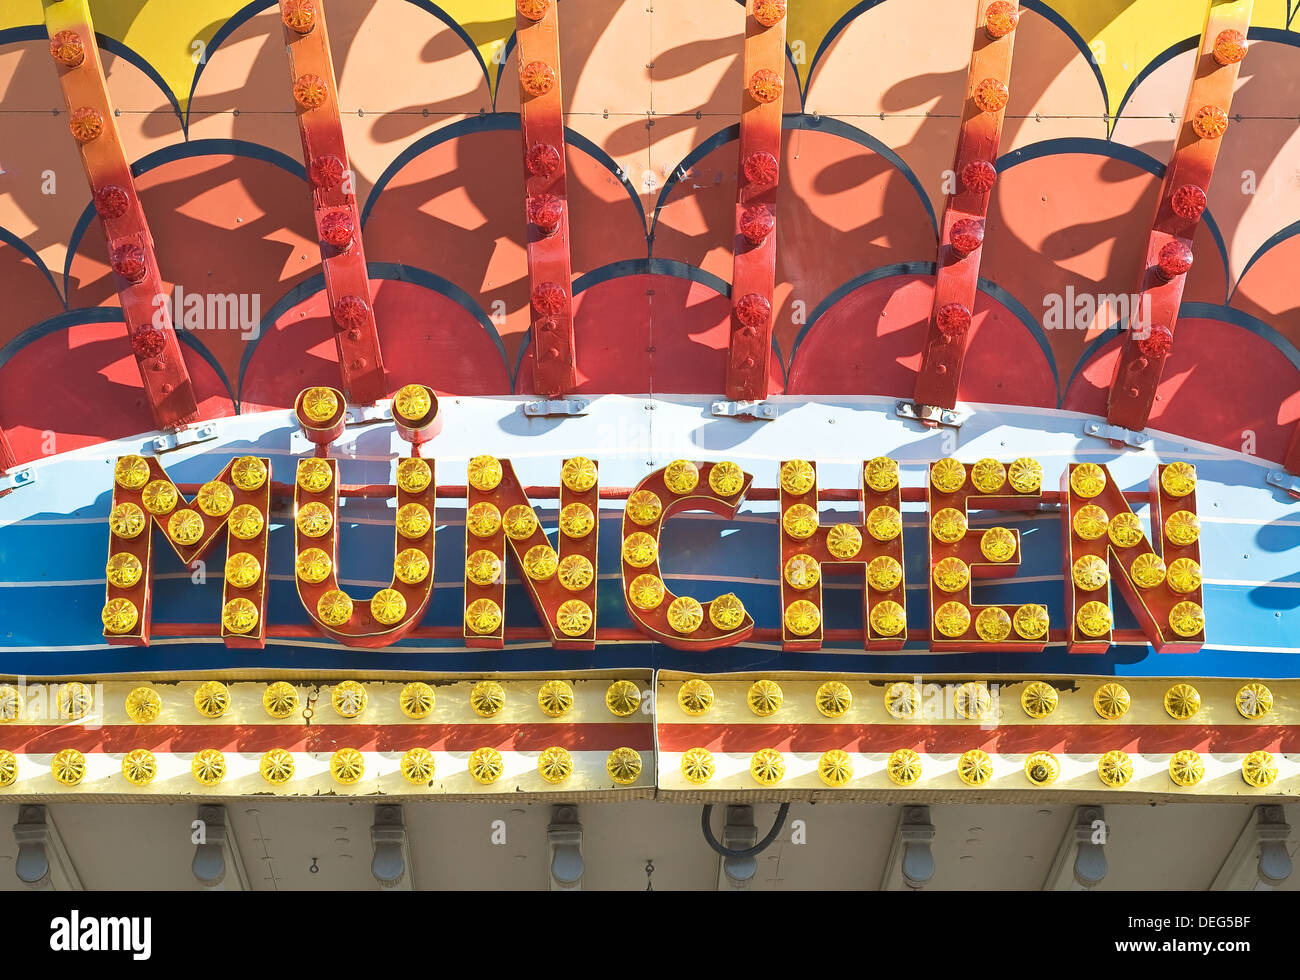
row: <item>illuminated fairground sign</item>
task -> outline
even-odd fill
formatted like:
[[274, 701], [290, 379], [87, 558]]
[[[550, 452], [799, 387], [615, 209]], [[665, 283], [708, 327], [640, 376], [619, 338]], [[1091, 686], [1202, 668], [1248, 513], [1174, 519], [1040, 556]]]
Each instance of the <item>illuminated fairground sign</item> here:
[[[468, 647], [502, 647], [505, 641], [506, 569], [512, 562], [553, 647], [590, 650], [603, 639], [598, 621], [597, 565], [601, 499], [622, 500], [621, 587], [627, 615], [642, 636], [679, 650], [711, 650], [752, 639], [756, 623], [734, 591], [705, 600], [672, 592], [662, 573], [664, 525], [677, 513], [702, 510], [733, 519], [746, 496], [779, 501], [779, 545], [771, 553], [780, 582], [781, 644], [787, 651], [818, 650], [824, 641], [824, 578], [842, 575], [860, 588], [864, 650], [897, 651], [919, 638], [932, 651], [1041, 652], [1053, 637], [1074, 653], [1104, 653], [1114, 640], [1111, 586], [1115, 583], [1144, 638], [1157, 652], [1192, 653], [1205, 643], [1195, 466], [1180, 460], [1156, 465], [1145, 492], [1123, 493], [1102, 463], [1069, 463], [1060, 474], [1059, 490], [1044, 489], [1044, 468], [1033, 458], [932, 461], [925, 487], [903, 487], [897, 461], [884, 455], [865, 461], [852, 498], [861, 512], [857, 521], [822, 522], [818, 507], [824, 497], [847, 498], [819, 489], [816, 463], [797, 458], [779, 462], [779, 488], [763, 491], [736, 462], [674, 460], [629, 488], [602, 488], [598, 461], [578, 455], [561, 460], [558, 489], [525, 488], [510, 460], [484, 454], [470, 458], [462, 484], [438, 486], [435, 461], [420, 452], [441, 427], [437, 399], [427, 387], [410, 385], [393, 400], [393, 421], [412, 454], [397, 461], [395, 485], [344, 485], [328, 446], [343, 433], [346, 405], [339, 391], [309, 388], [296, 399], [296, 420], [317, 454], [298, 460], [292, 483], [276, 483], [270, 457], [237, 456], [201, 485], [177, 485], [156, 458], [124, 455], [115, 462], [103, 628], [111, 643], [147, 645], [152, 633], [155, 525], [184, 566], [204, 559], [227, 534], [220, 635], [228, 647], [264, 647], [267, 634], [268, 533], [274, 500], [291, 501], [295, 538], [293, 573], [299, 599], [315, 632], [350, 647], [386, 647], [418, 630], [432, 594], [438, 497], [464, 500], [462, 638]], [[1055, 625], [1041, 602], [979, 604], [971, 591], [979, 578], [1013, 576], [1022, 559], [1020, 531], [1000, 524], [973, 531], [970, 511], [1034, 512], [1044, 504], [1060, 506], [1066, 620]], [[340, 497], [396, 498], [391, 582], [362, 601], [340, 588]], [[924, 500], [928, 525], [926, 628], [910, 631], [904, 554], [902, 504]], [[530, 498], [558, 495], [558, 541], [548, 536]], [[1147, 502], [1154, 531], [1149, 536], [1131, 504]]]

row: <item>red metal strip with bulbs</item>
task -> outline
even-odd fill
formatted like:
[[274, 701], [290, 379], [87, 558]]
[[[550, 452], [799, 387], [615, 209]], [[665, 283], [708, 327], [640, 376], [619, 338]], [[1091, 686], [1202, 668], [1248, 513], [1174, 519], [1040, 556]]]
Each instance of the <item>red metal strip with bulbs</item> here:
[[985, 221], [996, 173], [995, 167], [1008, 95], [1014, 41], [1019, 15], [1018, 3], [1005, 0], [980, 0], [968, 78], [968, 84], [954, 167], [957, 185], [946, 202], [938, 247], [936, 284], [930, 322], [914, 393], [916, 403], [952, 409], [956, 402], [961, 373], [969, 339], [972, 314], [976, 297]]
[[535, 392], [544, 395], [561, 395], [577, 387], [576, 359], [573, 324], [565, 143], [560, 65], [558, 10], [554, 0], [517, 0], [516, 36], [518, 51], [527, 219], [527, 256], [530, 284]]
[[83, 166], [105, 236], [123, 317], [156, 427], [175, 428], [197, 419], [198, 408], [193, 387], [173, 326], [168, 304], [155, 302], [164, 292], [153, 241], [135, 187], [130, 165], [118, 130], [86, 0], [68, 0], [45, 8], [46, 27], [51, 39], [51, 54], [57, 66], [72, 134], [77, 141]]
[[343, 136], [332, 57], [322, 5], [314, 0], [279, 0], [299, 129], [318, 231], [324, 276], [345, 393], [352, 403], [371, 403], [387, 395], [385, 371], [378, 337], [351, 171]]
[[1242, 58], [1254, 0], [1213, 0], [1208, 11], [1181, 129], [1166, 173], [1139, 280], [1140, 291], [1149, 301], [1150, 323], [1135, 323], [1125, 339], [1110, 386], [1107, 419], [1113, 425], [1136, 431], [1146, 428], [1171, 346], [1187, 274], [1192, 262], [1192, 238], [1205, 207], [1206, 197], [1228, 116]]
[[733, 245], [732, 319], [725, 384], [726, 397], [735, 400], [761, 400], [768, 396], [776, 254], [775, 201], [779, 175], [786, 38], [786, 0], [747, 0], [743, 69], [746, 82], [740, 126], [739, 151], [740, 164]]

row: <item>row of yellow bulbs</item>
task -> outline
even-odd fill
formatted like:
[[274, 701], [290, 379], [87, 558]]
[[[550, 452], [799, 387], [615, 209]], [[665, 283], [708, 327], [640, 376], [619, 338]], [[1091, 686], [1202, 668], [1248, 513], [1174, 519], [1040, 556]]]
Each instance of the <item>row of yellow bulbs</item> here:
[[[954, 709], [959, 717], [971, 720], [986, 720], [994, 703], [986, 684], [979, 682], [967, 682], [955, 687]], [[885, 690], [884, 707], [892, 717], [902, 720], [914, 719], [922, 706], [922, 693], [919, 685], [909, 682], [895, 682]], [[1102, 719], [1115, 720], [1126, 714], [1132, 704], [1128, 689], [1116, 682], [1105, 682], [1097, 688], [1092, 701], [1095, 710]], [[1043, 681], [1034, 681], [1025, 685], [1020, 697], [1022, 709], [1030, 718], [1043, 719], [1054, 711], [1059, 701], [1057, 689]], [[678, 689], [677, 700], [682, 712], [692, 716], [705, 714], [716, 702], [712, 685], [699, 677], [683, 682]], [[824, 717], [842, 717], [852, 705], [853, 695], [849, 685], [840, 681], [827, 681], [818, 687], [814, 698], [817, 709]], [[1258, 682], [1249, 682], [1236, 691], [1235, 706], [1242, 717], [1254, 720], [1262, 717], [1273, 708], [1273, 694], [1267, 686]], [[1177, 682], [1166, 691], [1162, 704], [1169, 716], [1177, 720], [1189, 720], [1201, 709], [1201, 695], [1193, 685]], [[762, 678], [752, 683], [747, 692], [747, 705], [759, 717], [770, 717], [783, 705], [784, 693], [777, 681]]]
[[[62, 718], [77, 719], [89, 714], [93, 706], [93, 689], [80, 681], [60, 685], [57, 695], [58, 711]], [[369, 699], [365, 686], [355, 681], [343, 681], [332, 686], [331, 703], [338, 716], [354, 719], [365, 710]], [[411, 719], [424, 719], [432, 713], [436, 696], [434, 687], [424, 682], [411, 682], [402, 687], [398, 700], [401, 711]], [[226, 713], [232, 703], [229, 688], [220, 681], [206, 681], [194, 693], [194, 706], [205, 718], [218, 718]], [[537, 697], [539, 708], [549, 717], [560, 717], [573, 707], [575, 691], [567, 681], [553, 680], [540, 685]], [[138, 687], [128, 693], [125, 700], [126, 714], [135, 722], [145, 724], [155, 721], [161, 714], [162, 698], [154, 688]], [[298, 688], [287, 682], [276, 682], [267, 686], [263, 694], [263, 706], [271, 717], [284, 720], [299, 709]], [[482, 681], [475, 684], [469, 693], [469, 704], [480, 717], [493, 717], [505, 707], [506, 689], [496, 681]], [[635, 682], [620, 680], [608, 685], [605, 700], [608, 710], [616, 716], [627, 717], [641, 706], [642, 692]], [[0, 722], [22, 718], [24, 707], [21, 692], [11, 684], [0, 687]]]
[[[201, 786], [210, 787], [220, 784], [228, 772], [224, 753], [216, 749], [204, 749], [195, 754], [191, 763], [191, 775]], [[643, 766], [641, 754], [630, 747], [619, 747], [608, 754], [605, 770], [616, 784], [631, 785], [640, 776]], [[332, 778], [342, 786], [354, 785], [365, 776], [364, 754], [354, 748], [341, 748], [331, 755], [329, 768]], [[434, 777], [436, 768], [434, 752], [417, 746], [403, 753], [399, 766], [404, 777], [412, 785], [428, 785]], [[85, 776], [88, 767], [84, 753], [76, 749], [64, 749], [54, 754], [50, 771], [58, 783], [67, 786], [79, 785]], [[258, 769], [267, 783], [277, 786], [290, 782], [295, 772], [294, 755], [288, 749], [276, 748], [263, 753]], [[122, 775], [133, 786], [147, 786], [157, 776], [158, 766], [156, 756], [148, 749], [135, 749], [123, 758]], [[473, 751], [468, 758], [467, 770], [476, 782], [486, 785], [494, 783], [504, 772], [502, 755], [495, 748], [483, 747]], [[539, 753], [538, 772], [548, 783], [559, 784], [571, 774], [575, 765], [572, 756], [564, 747], [552, 746]], [[0, 750], [0, 789], [11, 785], [18, 779], [18, 762], [12, 751]]]
[[[851, 756], [843, 750], [833, 749], [821, 754], [817, 766], [819, 777], [827, 786], [842, 787], [853, 778], [854, 770]], [[922, 759], [912, 749], [900, 749], [891, 753], [886, 764], [886, 773], [895, 784], [906, 787], [916, 784], [922, 777]], [[984, 750], [974, 749], [961, 754], [957, 764], [957, 775], [965, 785], [975, 787], [986, 785], [993, 776], [993, 762]], [[777, 749], [766, 748], [753, 753], [750, 764], [751, 777], [760, 785], [769, 786], [779, 783], [785, 776], [785, 760]], [[1132, 759], [1123, 750], [1104, 753], [1098, 760], [1098, 776], [1106, 786], [1115, 788], [1127, 785], [1134, 773]], [[1205, 776], [1205, 766], [1198, 753], [1191, 749], [1174, 753], [1169, 762], [1170, 777], [1177, 785], [1185, 787], [1197, 785]], [[1242, 777], [1251, 786], [1262, 788], [1271, 785], [1277, 779], [1278, 771], [1273, 755], [1263, 750], [1249, 753], [1242, 762]], [[683, 753], [680, 764], [683, 779], [695, 785], [703, 785], [713, 778], [717, 768], [712, 753], [700, 746]], [[1059, 761], [1051, 752], [1041, 751], [1029, 754], [1024, 763], [1025, 776], [1034, 786], [1046, 786], [1054, 782], [1060, 774]]]

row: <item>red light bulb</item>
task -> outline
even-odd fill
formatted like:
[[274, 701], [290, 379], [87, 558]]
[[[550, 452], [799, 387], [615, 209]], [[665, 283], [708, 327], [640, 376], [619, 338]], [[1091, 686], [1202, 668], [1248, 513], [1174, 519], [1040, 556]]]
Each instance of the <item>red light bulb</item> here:
[[775, 217], [771, 208], [766, 205], [760, 204], [745, 208], [741, 215], [740, 226], [742, 234], [751, 245], [759, 245], [773, 232], [775, 225]]
[[88, 143], [98, 138], [104, 130], [104, 119], [101, 113], [92, 107], [83, 106], [76, 109], [72, 112], [69, 121], [70, 130], [79, 143]]
[[68, 68], [77, 68], [84, 62], [84, 48], [80, 35], [73, 30], [63, 30], [56, 33], [50, 40], [50, 49], [52, 57], [58, 62]]
[[985, 28], [991, 38], [999, 39], [1014, 31], [1017, 27], [1019, 14], [1016, 5], [1005, 0], [996, 0], [987, 8], [986, 15]]
[[984, 227], [983, 222], [977, 219], [965, 218], [954, 223], [951, 230], [951, 245], [961, 256], [966, 256], [980, 248], [984, 239]]
[[564, 212], [564, 205], [561, 198], [552, 194], [545, 194], [529, 199], [527, 205], [527, 212], [528, 220], [534, 224], [545, 235], [551, 235], [558, 231]]
[[977, 84], [974, 94], [974, 99], [978, 107], [985, 112], [996, 112], [1005, 108], [1009, 99], [1009, 91], [1005, 83], [995, 78], [986, 78]]
[[550, 91], [555, 82], [555, 74], [552, 68], [543, 61], [532, 61], [520, 68], [520, 78], [522, 86], [528, 94], [535, 97], [543, 95]]
[[535, 176], [550, 177], [558, 170], [561, 160], [558, 149], [552, 145], [544, 143], [532, 144], [527, 153], [525, 160], [526, 168], [531, 175]]
[[774, 155], [765, 151], [756, 151], [748, 154], [743, 161], [743, 171], [748, 182], [756, 185], [763, 186], [774, 184], [778, 176], [779, 166], [778, 162]]
[[1184, 184], [1175, 190], [1171, 197], [1171, 207], [1176, 214], [1186, 219], [1199, 219], [1207, 205], [1207, 197], [1205, 191], [1200, 187], [1194, 184]]
[[133, 352], [138, 359], [145, 360], [157, 358], [161, 356], [166, 346], [166, 339], [163, 331], [148, 324], [144, 324], [131, 332], [130, 341]]
[[748, 89], [751, 95], [757, 102], [765, 104], [774, 102], [781, 97], [783, 90], [783, 82], [781, 76], [771, 69], [765, 68], [760, 68], [751, 75], [748, 85]]
[[105, 185], [95, 193], [95, 205], [97, 213], [104, 219], [115, 219], [125, 214], [131, 201], [125, 189], [116, 185]]
[[1194, 115], [1192, 123], [1194, 131], [1199, 138], [1208, 140], [1222, 137], [1228, 125], [1228, 118], [1226, 112], [1222, 107], [1215, 105], [1207, 105], [1200, 108]]
[[533, 288], [531, 295], [532, 304], [537, 311], [544, 316], [557, 316], [563, 311], [567, 298], [567, 294], [564, 288], [557, 283], [548, 281], [539, 284]]
[[1164, 245], [1159, 252], [1158, 267], [1160, 275], [1166, 280], [1171, 280], [1177, 276], [1184, 275], [1191, 267], [1193, 260], [1193, 253], [1191, 248], [1184, 242], [1180, 240], [1171, 240]]
[[147, 272], [146, 256], [142, 246], [131, 243], [117, 247], [112, 253], [111, 264], [114, 272], [133, 283], [139, 283], [143, 281]]
[[294, 96], [297, 103], [305, 109], [314, 109], [323, 105], [328, 97], [328, 90], [325, 82], [320, 76], [313, 74], [303, 74], [297, 78], [294, 87]]
[[355, 329], [364, 325], [368, 318], [370, 310], [369, 306], [365, 300], [355, 295], [344, 295], [333, 306], [333, 319], [342, 327]]
[[345, 168], [342, 160], [337, 156], [330, 154], [325, 154], [320, 156], [312, 158], [309, 168], [309, 175], [312, 185], [320, 189], [330, 189], [340, 184], [343, 180]]
[[1138, 342], [1139, 351], [1146, 357], [1151, 358], [1166, 357], [1172, 348], [1173, 335], [1169, 328], [1163, 325], [1153, 325], [1146, 336], [1141, 338]]
[[352, 211], [348, 208], [337, 208], [326, 212], [321, 219], [320, 224], [321, 236], [324, 241], [340, 250], [347, 250], [352, 245], [355, 228], [355, 223]]
[[787, 5], [785, 0], [754, 0], [753, 13], [756, 21], [765, 27], [769, 28], [776, 25], [785, 17]]
[[964, 167], [961, 175], [964, 186], [973, 191], [980, 193], [988, 193], [995, 184], [997, 175], [996, 169], [992, 163], [985, 161], [973, 161]]
[[971, 311], [961, 303], [950, 303], [943, 306], [936, 312], [935, 323], [942, 335], [949, 340], [962, 336], [967, 332], [971, 324]]
[[1242, 61], [1248, 52], [1248, 43], [1244, 34], [1236, 30], [1224, 30], [1218, 34], [1215, 40], [1213, 51], [1213, 57], [1220, 66], [1227, 66]]

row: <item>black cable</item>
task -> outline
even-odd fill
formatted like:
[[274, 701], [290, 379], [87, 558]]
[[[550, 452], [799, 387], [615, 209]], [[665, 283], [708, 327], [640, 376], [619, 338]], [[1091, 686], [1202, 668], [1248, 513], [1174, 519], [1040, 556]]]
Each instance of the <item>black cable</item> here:
[[773, 825], [767, 835], [753, 847], [743, 850], [732, 850], [721, 845], [714, 836], [711, 829], [710, 822], [713, 804], [704, 805], [702, 812], [702, 828], [705, 839], [711, 848], [724, 857], [741, 858], [755, 856], [767, 848], [782, 830], [790, 807], [790, 803], [781, 803]]

